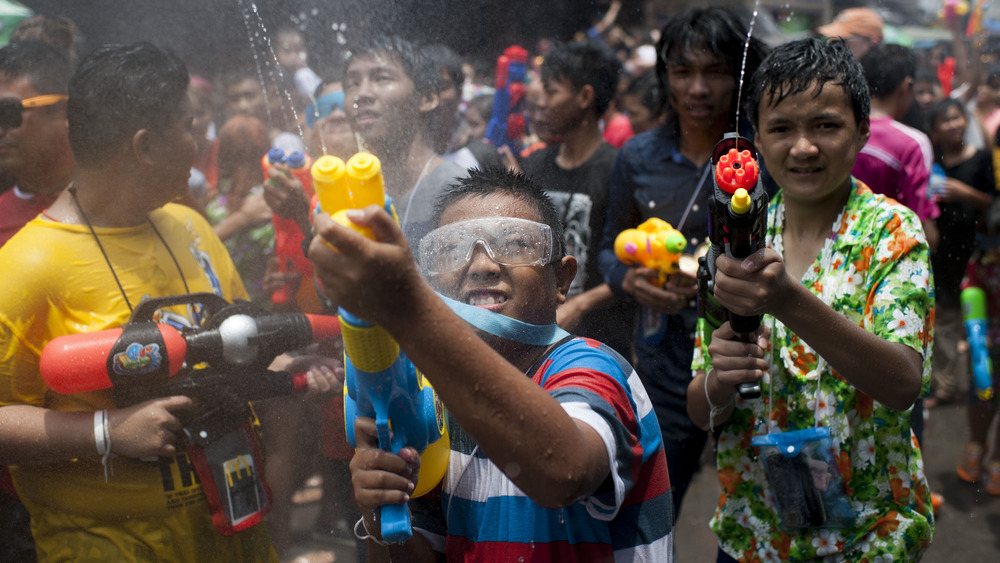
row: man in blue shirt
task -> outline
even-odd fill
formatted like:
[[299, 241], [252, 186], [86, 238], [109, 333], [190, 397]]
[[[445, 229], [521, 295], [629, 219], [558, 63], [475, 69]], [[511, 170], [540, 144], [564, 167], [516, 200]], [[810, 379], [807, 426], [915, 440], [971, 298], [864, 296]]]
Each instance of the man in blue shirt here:
[[[627, 142], [619, 153], [612, 172], [608, 213], [599, 258], [600, 270], [618, 298], [634, 301], [642, 307], [634, 336], [636, 368], [653, 403], [664, 439], [676, 515], [687, 487], [698, 467], [706, 436], [687, 416], [686, 399], [697, 317], [695, 280], [689, 275], [677, 274], [662, 287], [649, 280], [657, 275], [650, 269], [623, 265], [614, 254], [613, 243], [618, 233], [652, 217], [664, 219], [687, 237], [689, 254], [708, 236], [708, 202], [712, 189], [710, 159], [713, 149], [726, 132], [736, 130], [737, 100], [744, 49], [748, 32], [741, 18], [726, 8], [691, 8], [675, 16], [661, 32], [656, 71], [663, 88], [670, 117], [666, 125], [639, 135]], [[763, 57], [764, 45], [752, 37], [748, 45], [745, 72], [749, 76]]]

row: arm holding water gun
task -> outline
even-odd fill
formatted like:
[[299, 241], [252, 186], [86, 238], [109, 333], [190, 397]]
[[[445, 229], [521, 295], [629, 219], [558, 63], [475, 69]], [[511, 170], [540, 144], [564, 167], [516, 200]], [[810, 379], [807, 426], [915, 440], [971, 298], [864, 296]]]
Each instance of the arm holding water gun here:
[[[432, 388], [385, 330], [341, 308], [339, 312], [345, 351], [345, 390], [344, 407], [348, 441], [352, 447], [358, 447], [354, 422], [360, 417], [373, 419], [380, 449], [398, 454], [406, 447], [424, 456], [414, 498], [434, 488], [443, 476], [447, 464], [448, 442], [443, 409]], [[323, 156], [313, 165], [312, 172], [320, 210], [332, 214], [334, 221], [367, 237], [373, 236], [367, 229], [357, 227], [349, 218], [348, 211], [375, 205], [395, 217], [391, 201], [385, 194], [380, 161], [370, 153], [358, 153], [345, 163], [335, 156]], [[377, 509], [381, 536], [389, 541], [404, 542], [412, 536], [409, 512], [404, 504], [383, 504]]]
[[[632, 146], [625, 146], [619, 154], [612, 170], [608, 201], [608, 210], [598, 260], [600, 269], [613, 294], [619, 299], [633, 300], [652, 310], [667, 314], [676, 314], [685, 309], [696, 295], [694, 284], [694, 272], [683, 268], [675, 272], [672, 266], [666, 268], [671, 271], [665, 277], [665, 281], [661, 281], [661, 272], [655, 267], [623, 261], [616, 250], [616, 242], [622, 233], [639, 225], [643, 220], [636, 206], [636, 192], [639, 188], [634, 177], [635, 169], [642, 166], [643, 155], [631, 152]], [[666, 264], [671, 264], [673, 260], [667, 260]]]
[[302, 248], [303, 239], [310, 235], [309, 216], [310, 199], [313, 195], [311, 171], [312, 159], [306, 154], [296, 150], [286, 153], [278, 147], [272, 147], [261, 159], [264, 181], [264, 199], [273, 211], [273, 221], [275, 233], [275, 255], [264, 281], [265, 291], [270, 294], [272, 304], [276, 309], [315, 310], [318, 302], [311, 280], [313, 276], [312, 268]]
[[[512, 183], [515, 191], [525, 182], [504, 171], [479, 171], [460, 182], [463, 189], [443, 202], [438, 228], [421, 239], [420, 270], [400, 229], [385, 210], [377, 206], [349, 212], [351, 222], [371, 230], [374, 240], [361, 236], [321, 214], [315, 218], [318, 234], [309, 251], [322, 286], [342, 307], [384, 328], [432, 383], [452, 418], [475, 446], [474, 455], [453, 460], [452, 469], [474, 459], [461, 490], [450, 490], [456, 505], [467, 506], [469, 490], [495, 498], [494, 486], [516, 487], [525, 494], [512, 509], [532, 511], [523, 521], [533, 534], [537, 522], [570, 528], [579, 523], [561, 516], [561, 508], [580, 503], [588, 505], [612, 472], [635, 470], [636, 453], [611, 448], [624, 456], [614, 468], [609, 465], [609, 446], [575, 407], [601, 417], [580, 402], [572, 389], [585, 382], [591, 386], [594, 402], [603, 402], [597, 394], [625, 392], [629, 387], [610, 385], [606, 374], [624, 369], [616, 361], [605, 362], [591, 370], [549, 354], [572, 347], [582, 355], [611, 359], [610, 353], [578, 339], [565, 340], [555, 323], [557, 306], [563, 302], [575, 272], [575, 259], [561, 254], [558, 241], [532, 202], [503, 191]], [[393, 454], [371, 448], [372, 422], [359, 419], [355, 427], [361, 445], [351, 464], [356, 497], [363, 510], [370, 551], [412, 562], [418, 537], [400, 546], [378, 546], [377, 524], [367, 506], [409, 501], [418, 462], [412, 447]], [[446, 515], [448, 531], [494, 529], [503, 534], [498, 541], [517, 549], [531, 549], [525, 536], [519, 545], [506, 536], [525, 529], [506, 517], [479, 522], [481, 514], [452, 511]], [[534, 335], [541, 329], [548, 339], [538, 341], [476, 323], [467, 309], [499, 324], [510, 322]], [[449, 557], [461, 557], [462, 546], [449, 543]], [[487, 538], [474, 537], [457, 543], [472, 545]], [[662, 460], [661, 451], [652, 451], [647, 461]], [[545, 534], [533, 535], [542, 550]], [[667, 552], [649, 560], [670, 560]], [[489, 468], [490, 479], [479, 470]], [[642, 426], [650, 429], [651, 416]], [[605, 413], [616, 419], [613, 408]]]

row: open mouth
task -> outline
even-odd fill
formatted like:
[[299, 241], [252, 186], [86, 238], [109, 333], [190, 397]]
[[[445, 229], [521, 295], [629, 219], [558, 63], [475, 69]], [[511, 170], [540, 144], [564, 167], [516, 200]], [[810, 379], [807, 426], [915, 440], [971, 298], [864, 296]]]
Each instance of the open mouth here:
[[491, 292], [487, 293], [483, 292], [476, 292], [468, 295], [465, 300], [467, 304], [478, 307], [489, 308], [494, 308], [504, 304], [507, 300], [507, 296], [502, 294]]

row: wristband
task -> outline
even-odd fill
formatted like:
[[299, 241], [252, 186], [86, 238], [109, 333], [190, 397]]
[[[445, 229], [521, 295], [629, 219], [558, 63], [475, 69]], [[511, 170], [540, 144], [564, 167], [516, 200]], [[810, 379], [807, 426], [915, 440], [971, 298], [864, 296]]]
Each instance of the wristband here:
[[[363, 541], [366, 540], [370, 540], [382, 547], [388, 547], [391, 543], [384, 540], [376, 538], [375, 536], [371, 535], [364, 520], [363, 516], [355, 523], [353, 531], [356, 538]], [[360, 535], [358, 528], [359, 523], [362, 526], [365, 532], [364, 536]]]
[[714, 419], [716, 415], [720, 414], [732, 404], [735, 395], [731, 396], [729, 401], [720, 407], [717, 407], [712, 403], [708, 389], [708, 382], [710, 375], [715, 371], [713, 367], [706, 374], [704, 380], [704, 390], [707, 403], [710, 409], [709, 414], [709, 428], [710, 432], [714, 432]]
[[110, 472], [113, 476], [113, 468], [109, 465], [109, 460], [111, 453], [111, 443], [108, 410], [103, 409], [94, 412], [94, 434], [95, 444], [98, 455], [100, 455], [105, 474], [105, 481], [108, 482], [109, 474], [109, 467], [111, 470]]

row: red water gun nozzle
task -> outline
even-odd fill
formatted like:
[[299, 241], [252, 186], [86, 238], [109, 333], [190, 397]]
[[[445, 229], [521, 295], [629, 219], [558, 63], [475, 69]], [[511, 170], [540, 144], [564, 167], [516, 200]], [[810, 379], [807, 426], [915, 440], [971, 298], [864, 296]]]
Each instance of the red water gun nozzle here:
[[737, 189], [743, 188], [749, 191], [753, 188], [757, 181], [759, 174], [759, 168], [750, 151], [745, 149], [741, 151], [733, 148], [719, 158], [715, 171], [716, 181], [720, 188], [731, 194], [735, 193]]

